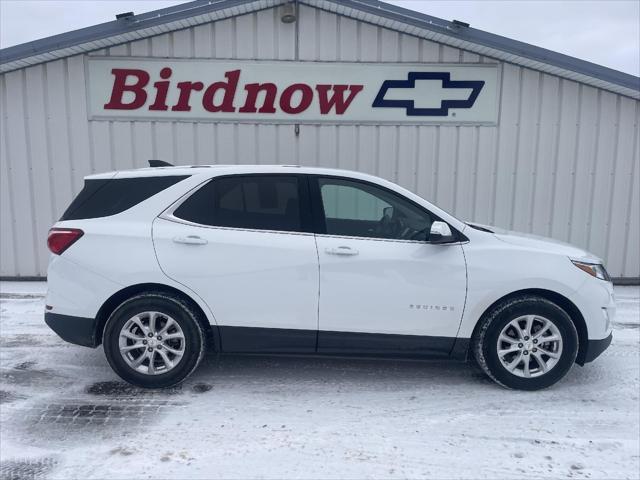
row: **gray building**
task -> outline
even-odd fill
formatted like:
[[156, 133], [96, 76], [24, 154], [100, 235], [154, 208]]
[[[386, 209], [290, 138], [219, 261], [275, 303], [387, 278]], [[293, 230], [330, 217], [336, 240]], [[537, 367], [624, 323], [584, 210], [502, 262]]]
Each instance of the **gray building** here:
[[316, 165], [365, 171], [395, 181], [465, 220], [556, 238], [585, 248], [603, 257], [612, 276], [631, 281], [640, 277], [640, 78], [452, 22], [379, 2], [359, 0], [203, 0], [139, 15], [0, 50], [0, 173], [0, 276], [5, 277], [35, 277], [47, 275], [46, 232], [81, 188], [83, 176], [96, 172], [143, 167], [154, 157], [176, 164], [265, 163]]

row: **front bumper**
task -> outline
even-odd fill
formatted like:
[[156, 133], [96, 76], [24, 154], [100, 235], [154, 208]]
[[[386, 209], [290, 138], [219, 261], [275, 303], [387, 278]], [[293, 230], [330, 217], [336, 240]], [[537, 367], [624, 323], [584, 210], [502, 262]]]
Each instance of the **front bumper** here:
[[569, 298], [580, 311], [585, 322], [588, 339], [606, 339], [612, 331], [612, 324], [615, 320], [616, 310], [615, 296], [613, 286], [610, 282], [606, 282], [592, 277], [588, 277], [577, 291]]
[[612, 340], [612, 333], [610, 333], [608, 337], [598, 340], [588, 340], [586, 348], [583, 351], [581, 357], [583, 358], [579, 358], [575, 361], [581, 366], [585, 364], [593, 361], [605, 351], [609, 346]]
[[59, 336], [64, 340], [70, 343], [95, 348], [98, 346], [96, 331], [96, 320], [92, 318], [79, 317], [49, 312], [45, 312], [45, 323]]

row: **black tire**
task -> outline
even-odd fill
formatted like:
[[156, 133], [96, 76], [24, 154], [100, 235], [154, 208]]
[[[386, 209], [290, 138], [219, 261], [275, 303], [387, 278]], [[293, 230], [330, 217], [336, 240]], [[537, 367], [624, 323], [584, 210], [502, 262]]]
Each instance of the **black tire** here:
[[[506, 388], [525, 390], [537, 390], [546, 388], [556, 383], [564, 377], [574, 364], [578, 350], [578, 335], [574, 324], [568, 314], [556, 304], [544, 298], [530, 295], [510, 299], [498, 305], [482, 318], [472, 340], [472, 352], [478, 364], [486, 374], [496, 382]], [[551, 321], [557, 328], [562, 338], [562, 352], [556, 364], [546, 372], [536, 377], [525, 378], [510, 372], [501, 362], [498, 353], [498, 338], [503, 328], [513, 320], [524, 315], [535, 315], [543, 317]]]
[[[198, 314], [189, 304], [179, 297], [164, 292], [147, 292], [137, 295], [125, 301], [111, 314], [106, 323], [103, 338], [103, 346], [106, 357], [113, 370], [124, 380], [134, 385], [145, 388], [164, 388], [174, 386], [182, 382], [193, 372], [200, 362], [206, 349], [206, 334], [201, 324], [198, 320]], [[178, 363], [170, 370], [165, 373], [153, 375], [141, 373], [128, 365], [120, 353], [119, 340], [121, 330], [127, 321], [136, 315], [148, 311], [154, 311], [168, 315], [178, 323], [184, 336], [184, 353]]]

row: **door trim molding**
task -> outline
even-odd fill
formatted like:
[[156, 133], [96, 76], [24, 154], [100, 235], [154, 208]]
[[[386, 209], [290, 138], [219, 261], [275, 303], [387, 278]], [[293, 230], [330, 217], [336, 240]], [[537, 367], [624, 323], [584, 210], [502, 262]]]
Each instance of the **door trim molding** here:
[[404, 358], [418, 359], [423, 358], [441, 358], [452, 357], [461, 359], [465, 358], [469, 339], [433, 336], [334, 331], [227, 326], [220, 325], [221, 353], [308, 354], [373, 357]]

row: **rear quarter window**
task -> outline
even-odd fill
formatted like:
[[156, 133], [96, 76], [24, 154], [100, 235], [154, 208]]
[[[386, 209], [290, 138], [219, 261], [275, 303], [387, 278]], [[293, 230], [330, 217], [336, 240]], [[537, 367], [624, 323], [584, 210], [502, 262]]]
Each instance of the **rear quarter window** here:
[[59, 220], [75, 220], [105, 217], [123, 212], [184, 179], [188, 177], [187, 175], [176, 176], [140, 177], [116, 179], [87, 179], [82, 190], [72, 202]]

